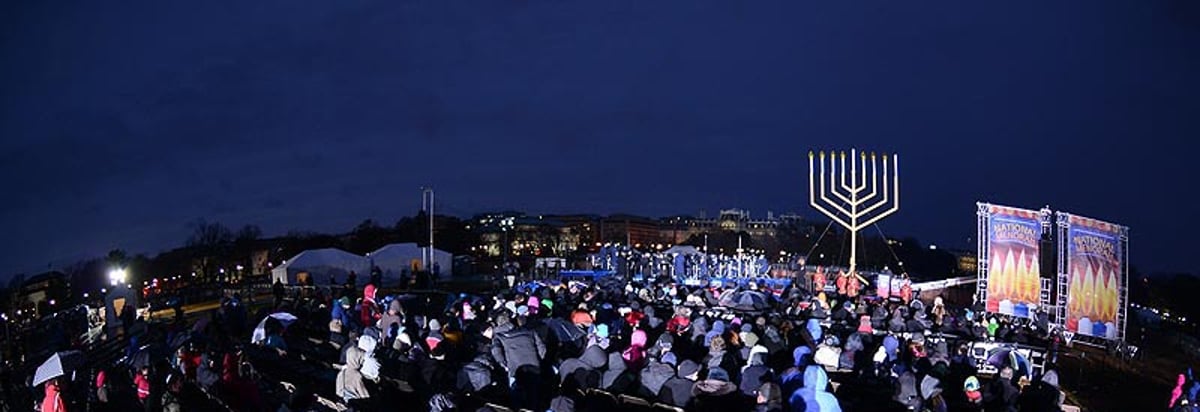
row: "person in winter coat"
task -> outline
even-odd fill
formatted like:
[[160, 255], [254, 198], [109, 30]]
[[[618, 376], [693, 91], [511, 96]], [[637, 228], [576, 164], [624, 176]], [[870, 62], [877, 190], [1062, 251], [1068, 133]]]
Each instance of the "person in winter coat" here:
[[922, 399], [918, 391], [916, 376], [911, 372], [905, 372], [899, 376], [896, 393], [892, 399], [911, 410], [920, 410], [922, 403]]
[[388, 305], [388, 310], [380, 317], [379, 324], [380, 331], [383, 331], [386, 339], [382, 342], [388, 345], [395, 338], [399, 330], [403, 325], [404, 320], [403, 309], [399, 300], [397, 299], [391, 301]]
[[730, 380], [729, 374], [721, 368], [715, 368], [709, 370], [707, 379], [696, 382], [692, 390], [692, 399], [684, 410], [691, 411], [723, 411], [748, 410], [751, 405], [748, 398], [744, 396]]
[[458, 374], [456, 387], [460, 392], [467, 393], [474, 393], [482, 391], [493, 385], [491, 364], [486, 354], [481, 354], [473, 360], [462, 367]]
[[100, 370], [96, 376], [95, 386], [96, 402], [102, 406], [109, 404], [110, 386], [107, 377], [107, 372], [104, 370]]
[[1019, 397], [1020, 410], [1023, 412], [1061, 412], [1063, 396], [1058, 387], [1058, 378], [1056, 370], [1049, 370], [1038, 381], [1031, 386], [1026, 388]]
[[67, 412], [66, 404], [62, 398], [61, 389], [59, 383], [59, 379], [55, 378], [45, 383], [45, 390], [44, 397], [41, 403], [41, 411], [46, 412]]
[[1187, 381], [1187, 376], [1182, 373], [1177, 376], [1177, 382], [1174, 388], [1171, 390], [1168, 404], [1168, 408], [1174, 408], [1178, 405], [1180, 400], [1183, 399], [1184, 391], [1184, 386]]
[[794, 366], [785, 371], [781, 377], [781, 388], [783, 394], [790, 394], [804, 386], [804, 372], [808, 366], [812, 364], [812, 350], [807, 346], [802, 345], [797, 347], [793, 351], [793, 356]]
[[166, 381], [167, 391], [162, 394], [161, 404], [163, 412], [180, 412], [182, 408], [180, 397], [180, 393], [182, 389], [182, 377], [172, 373], [167, 376]]
[[347, 345], [348, 349], [346, 353], [346, 361], [345, 365], [336, 377], [335, 388], [335, 393], [344, 400], [348, 402], [353, 399], [365, 399], [371, 397], [363, 381], [363, 376], [360, 370], [366, 353], [365, 351], [355, 345]]
[[739, 384], [739, 388], [746, 396], [755, 396], [756, 391], [765, 383], [774, 382], [774, 374], [770, 367], [766, 366], [767, 349], [762, 346], [754, 346], [750, 351], [749, 359], [746, 366], [741, 371], [741, 379]]
[[727, 350], [726, 340], [720, 336], [712, 338], [710, 349], [708, 354], [704, 359], [707, 369], [721, 368], [727, 371], [733, 370], [734, 374], [739, 373], [742, 363], [735, 352]]
[[922, 379], [920, 387], [923, 403], [924, 411], [933, 412], [947, 412], [948, 406], [942, 394], [942, 390], [939, 380], [931, 375], [927, 375]]
[[981, 385], [977, 377], [973, 376], [969, 376], [964, 382], [963, 389], [968, 411], [978, 411], [982, 410], [982, 400]]
[[754, 412], [783, 412], [783, 401], [780, 386], [772, 382], [766, 382], [759, 389], [755, 391], [756, 404]]
[[546, 354], [546, 347], [540, 336], [531, 329], [521, 326], [495, 336], [492, 348], [492, 355], [499, 365], [506, 370], [510, 379], [515, 378], [519, 369], [524, 366], [528, 366], [538, 370]]
[[628, 369], [634, 372], [639, 372], [646, 362], [646, 345], [647, 337], [645, 331], [641, 330], [634, 330], [630, 339], [630, 346], [621, 354], [624, 360]]
[[698, 379], [700, 369], [700, 365], [690, 360], [683, 360], [678, 366], [675, 377], [668, 379], [662, 386], [658, 394], [658, 399], [660, 402], [681, 408], [687, 406], [691, 398], [692, 389]]
[[983, 404], [987, 412], [1016, 412], [1019, 391], [1012, 382], [1013, 372], [1012, 368], [1005, 367], [1000, 372], [997, 378], [990, 382], [983, 394]]
[[626, 364], [621, 354], [616, 352], [608, 354], [608, 370], [603, 374], [601, 382], [601, 388], [613, 393], [633, 393], [638, 387], [636, 383], [638, 375], [630, 371], [626, 368]]
[[828, 378], [823, 368], [816, 365], [809, 365], [804, 372], [804, 386], [793, 393], [789, 398], [790, 410], [794, 412], [841, 412], [840, 404], [835, 396], [827, 391]]
[[144, 406], [148, 404], [148, 401], [151, 394], [150, 371], [148, 367], [143, 367], [135, 377], [134, 381], [137, 391], [137, 397], [139, 402]]
[[675, 369], [670, 365], [652, 360], [640, 371], [640, 381], [644, 398], [655, 399], [665, 383], [675, 376]]

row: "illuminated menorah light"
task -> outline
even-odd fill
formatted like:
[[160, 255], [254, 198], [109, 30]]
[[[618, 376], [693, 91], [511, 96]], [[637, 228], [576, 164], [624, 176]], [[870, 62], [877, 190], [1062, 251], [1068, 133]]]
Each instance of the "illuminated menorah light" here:
[[[849, 231], [851, 235], [851, 244], [849, 266], [850, 273], [865, 282], [856, 270], [857, 232], [896, 212], [899, 208], [898, 158], [894, 153], [890, 158], [891, 169], [889, 169], [889, 157], [886, 153], [877, 157], [874, 152], [869, 155], [850, 149], [850, 168], [846, 167], [847, 152], [829, 152], [827, 165], [824, 150], [817, 155], [809, 151], [810, 168], [810, 204], [815, 208]], [[877, 158], [882, 158], [882, 179], [877, 162]], [[829, 184], [826, 185], [826, 170], [828, 165]], [[819, 160], [819, 173], [815, 167], [815, 160]], [[868, 156], [870, 161], [870, 168], [868, 173]]]

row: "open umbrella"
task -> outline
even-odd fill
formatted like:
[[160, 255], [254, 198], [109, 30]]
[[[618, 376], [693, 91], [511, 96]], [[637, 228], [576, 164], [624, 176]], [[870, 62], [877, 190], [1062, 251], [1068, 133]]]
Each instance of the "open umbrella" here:
[[269, 319], [274, 319], [280, 323], [285, 328], [299, 319], [296, 316], [286, 312], [277, 312], [266, 317], [258, 323], [252, 335], [251, 343], [256, 344], [266, 340], [266, 325]]
[[995, 366], [998, 370], [1007, 367], [1011, 368], [1014, 373], [1013, 377], [1025, 376], [1032, 380], [1032, 370], [1031, 363], [1027, 357], [1014, 348], [1008, 347], [998, 347], [989, 351], [988, 360], [988, 364]]
[[765, 310], [770, 308], [769, 298], [763, 293], [759, 291], [746, 290], [726, 294], [720, 298], [720, 305], [727, 308], [742, 311], [758, 311]]
[[169, 343], [168, 347], [172, 350], [178, 349], [194, 339], [195, 335], [189, 331], [184, 331], [174, 335]]
[[197, 333], [202, 333], [206, 329], [212, 319], [208, 317], [203, 317], [198, 320], [192, 325], [191, 331]]
[[36, 369], [32, 385], [36, 386], [57, 377], [62, 376], [79, 368], [83, 365], [83, 354], [79, 351], [68, 351], [64, 352], [59, 352], [54, 354]]
[[132, 369], [137, 370], [150, 365], [152, 360], [161, 358], [165, 356], [157, 345], [152, 344], [148, 344], [140, 347], [123, 360]]

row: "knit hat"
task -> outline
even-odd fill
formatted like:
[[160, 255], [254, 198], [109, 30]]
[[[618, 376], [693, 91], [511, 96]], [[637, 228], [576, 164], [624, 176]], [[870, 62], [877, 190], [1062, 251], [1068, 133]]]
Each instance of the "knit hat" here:
[[528, 315], [530, 312], [530, 308], [525, 305], [521, 305], [517, 307], [516, 314], [523, 317]]
[[807, 346], [802, 345], [794, 349], [793, 353], [794, 365], [799, 366], [805, 365], [809, 361], [811, 361], [812, 350]]
[[759, 341], [759, 337], [752, 332], [746, 331], [740, 334], [740, 337], [745, 346], [752, 347], [756, 345]]
[[666, 352], [661, 355], [661, 362], [666, 364], [675, 365], [677, 362], [677, 356], [672, 352]]
[[964, 382], [964, 391], [979, 391], [981, 387], [980, 383], [977, 377], [973, 376], [969, 376]]
[[687, 379], [688, 376], [695, 374], [700, 370], [700, 366], [695, 362], [689, 359], [683, 361], [678, 365], [677, 370], [677, 376], [683, 378]]
[[608, 338], [609, 334], [608, 325], [604, 324], [598, 324], [600, 325], [595, 325], [594, 329], [594, 333], [597, 337], [602, 338]]
[[591, 315], [586, 311], [577, 309], [571, 313], [571, 320], [573, 324], [577, 325], [589, 326], [593, 323], [593, 319]]

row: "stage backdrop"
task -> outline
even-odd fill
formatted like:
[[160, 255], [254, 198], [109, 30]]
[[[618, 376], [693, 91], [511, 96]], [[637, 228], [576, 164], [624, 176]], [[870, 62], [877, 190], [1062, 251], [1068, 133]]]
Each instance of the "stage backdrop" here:
[[1079, 334], [1110, 339], [1122, 339], [1118, 315], [1121, 303], [1119, 292], [1126, 277], [1122, 260], [1124, 256], [1123, 227], [1093, 219], [1066, 214], [1067, 227], [1065, 240], [1066, 244], [1067, 293], [1066, 328]]
[[994, 205], [982, 205], [981, 211], [985, 216], [980, 221], [981, 240], [986, 243], [985, 255], [987, 260], [985, 297], [986, 311], [1027, 318], [1036, 310], [1041, 297], [1039, 243], [1042, 233], [1042, 212]]

